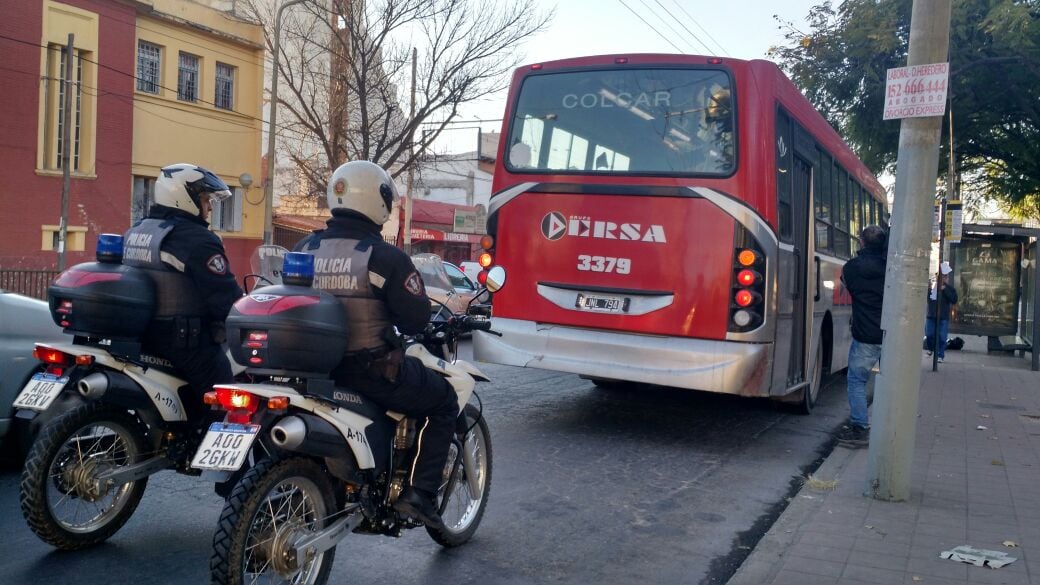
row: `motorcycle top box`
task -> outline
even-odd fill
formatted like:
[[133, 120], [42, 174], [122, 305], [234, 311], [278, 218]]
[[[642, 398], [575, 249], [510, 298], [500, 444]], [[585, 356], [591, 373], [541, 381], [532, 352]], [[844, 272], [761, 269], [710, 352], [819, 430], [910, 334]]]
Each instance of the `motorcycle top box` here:
[[251, 373], [280, 376], [325, 377], [340, 362], [346, 350], [348, 330], [346, 314], [342, 304], [335, 296], [320, 290], [302, 286], [288, 285], [274, 285], [257, 289], [234, 304], [226, 321], [228, 344], [234, 359]]
[[76, 265], [64, 271], [48, 289], [48, 299], [51, 316], [55, 323], [67, 333], [118, 340], [139, 340], [143, 335], [155, 311], [156, 297], [154, 283], [144, 271], [112, 262], [91, 262]]

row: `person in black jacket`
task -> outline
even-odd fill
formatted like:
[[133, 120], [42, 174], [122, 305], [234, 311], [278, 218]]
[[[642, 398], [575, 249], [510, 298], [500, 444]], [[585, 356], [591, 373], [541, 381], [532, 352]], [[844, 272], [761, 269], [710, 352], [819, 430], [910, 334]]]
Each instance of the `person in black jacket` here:
[[856, 257], [847, 262], [843, 268], [842, 281], [852, 298], [852, 310], [851, 331], [853, 339], [849, 349], [847, 379], [847, 390], [850, 409], [849, 424], [839, 436], [839, 445], [856, 448], [867, 446], [869, 438], [869, 424], [866, 386], [871, 370], [880, 360], [883, 337], [881, 322], [886, 267], [887, 245], [887, 234], [880, 226], [872, 225], [864, 228], [859, 235], [860, 249]]
[[[926, 321], [926, 341], [925, 346], [929, 351], [930, 356], [934, 350], [940, 362], [944, 361], [951, 307], [958, 302], [957, 291], [950, 282], [949, 276], [952, 272], [952, 268], [948, 262], [943, 262], [939, 268], [942, 276], [938, 292], [933, 283], [928, 299]], [[936, 314], [936, 303], [938, 299], [939, 305], [939, 316], [938, 327], [935, 320]], [[936, 345], [936, 333], [938, 333], [938, 345]]]
[[124, 238], [123, 264], [140, 268], [149, 274], [156, 286], [157, 308], [143, 340], [141, 351], [168, 360], [188, 384], [187, 394], [181, 396], [190, 421], [207, 412], [201, 398], [214, 384], [232, 382], [233, 373], [224, 346], [224, 323], [232, 304], [243, 295], [230, 268], [221, 239], [208, 229], [208, 218], [213, 201], [220, 201], [231, 196], [228, 186], [212, 172], [192, 164], [175, 164], [162, 168], [155, 184], [155, 198], [147, 216], [128, 230]]
[[332, 373], [336, 383], [357, 390], [384, 408], [417, 418], [419, 430], [407, 485], [393, 505], [399, 513], [435, 528], [444, 527], [435, 503], [459, 410], [457, 394], [442, 376], [426, 368], [418, 358], [403, 355], [394, 329], [405, 335], [423, 332], [430, 317], [431, 305], [421, 278], [408, 254], [382, 240], [381, 225], [387, 221], [398, 195], [393, 181], [386, 171], [370, 161], [352, 161], [339, 166], [332, 175], [327, 188], [327, 201], [332, 214], [325, 229], [312, 234], [296, 245], [296, 250], [315, 255], [315, 273], [313, 286], [337, 296], [345, 306], [350, 329], [346, 354]]

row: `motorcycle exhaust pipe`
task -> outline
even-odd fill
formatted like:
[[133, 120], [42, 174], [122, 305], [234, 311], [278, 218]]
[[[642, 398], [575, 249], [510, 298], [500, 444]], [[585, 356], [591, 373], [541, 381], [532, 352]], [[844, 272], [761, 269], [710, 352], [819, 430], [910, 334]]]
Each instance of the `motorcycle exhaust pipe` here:
[[285, 417], [272, 427], [270, 434], [272, 442], [278, 447], [282, 449], [319, 457], [342, 457], [350, 451], [345, 439], [330, 423], [316, 416], [304, 414]]
[[95, 372], [81, 379], [77, 384], [77, 389], [83, 397], [92, 400], [98, 399], [105, 394], [109, 387], [109, 381], [107, 376], [100, 372]]

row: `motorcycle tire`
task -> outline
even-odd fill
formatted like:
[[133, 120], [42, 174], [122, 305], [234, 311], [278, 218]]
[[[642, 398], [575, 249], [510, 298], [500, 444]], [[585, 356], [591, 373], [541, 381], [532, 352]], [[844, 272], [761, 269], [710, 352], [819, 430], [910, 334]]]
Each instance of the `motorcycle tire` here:
[[[143, 460], [149, 444], [146, 427], [130, 412], [97, 402], [92, 402], [64, 413], [43, 428], [28, 453], [20, 485], [20, 501], [23, 514], [31, 530], [43, 541], [61, 550], [76, 550], [103, 542], [119, 530], [136, 510], [147, 484], [147, 477], [117, 486], [97, 486], [92, 479], [100, 471], [132, 465]], [[84, 511], [95, 513], [85, 521], [79, 521], [79, 514]], [[65, 508], [73, 508], [73, 514], [64, 513]]]
[[[246, 583], [287, 581], [300, 585], [322, 585], [327, 582], [334, 560], [335, 548], [327, 550], [294, 574], [292, 570], [281, 567], [276, 559], [285, 556], [269, 547], [255, 545], [275, 537], [271, 531], [279, 526], [290, 527], [301, 523], [316, 528], [323, 527], [326, 519], [337, 511], [335, 494], [327, 472], [314, 460], [301, 457], [293, 457], [285, 459], [264, 458], [248, 471], [238, 483], [225, 503], [214, 538], [210, 565], [212, 584], [242, 585]], [[272, 570], [270, 575], [250, 573], [255, 568]], [[291, 542], [295, 538], [277, 538], [276, 542]]]
[[[447, 548], [459, 546], [469, 541], [477, 529], [486, 510], [490, 491], [492, 472], [492, 449], [489, 429], [485, 419], [474, 405], [468, 403], [462, 413], [463, 429], [469, 429], [467, 433], [458, 432], [445, 468], [446, 480], [442, 488], [439, 510], [444, 524], [443, 528], [426, 527], [428, 534], [439, 544]], [[458, 445], [470, 450], [475, 464], [478, 488], [476, 495], [472, 492], [462, 452], [458, 449]]]

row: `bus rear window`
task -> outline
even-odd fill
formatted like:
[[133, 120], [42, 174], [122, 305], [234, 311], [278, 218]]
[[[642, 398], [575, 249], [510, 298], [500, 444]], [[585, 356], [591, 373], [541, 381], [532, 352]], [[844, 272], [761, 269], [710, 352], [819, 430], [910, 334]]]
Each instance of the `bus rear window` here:
[[673, 174], [730, 175], [735, 169], [735, 147], [733, 97], [728, 72], [711, 69], [654, 69], [594, 70], [533, 75], [524, 80], [513, 112], [506, 165], [513, 172], [572, 172], [604, 174]]

